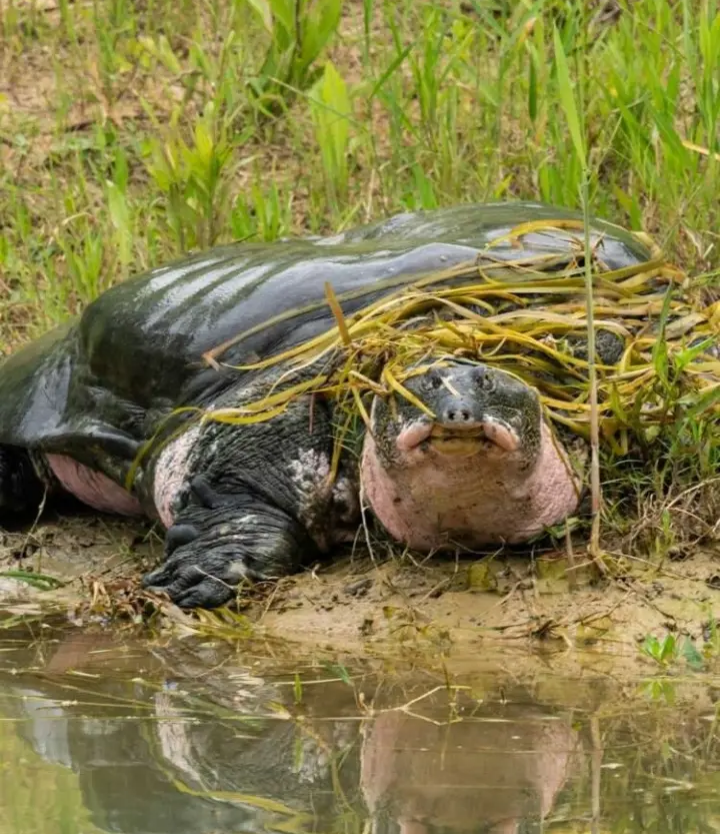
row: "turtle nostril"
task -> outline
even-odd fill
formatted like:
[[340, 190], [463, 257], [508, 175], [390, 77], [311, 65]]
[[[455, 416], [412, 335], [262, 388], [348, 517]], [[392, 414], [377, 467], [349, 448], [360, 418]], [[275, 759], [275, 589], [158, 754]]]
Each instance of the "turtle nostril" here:
[[471, 413], [469, 408], [450, 408], [445, 413], [445, 421], [451, 423], [458, 422], [456, 423], [469, 422], [471, 419]]

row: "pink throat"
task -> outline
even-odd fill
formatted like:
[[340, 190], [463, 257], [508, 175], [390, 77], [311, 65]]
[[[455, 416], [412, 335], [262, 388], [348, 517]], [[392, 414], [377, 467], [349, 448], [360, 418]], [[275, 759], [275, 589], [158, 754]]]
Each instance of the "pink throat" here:
[[514, 454], [479, 453], [468, 457], [447, 457], [431, 453], [421, 456], [411, 453], [407, 465], [388, 470], [381, 465], [373, 438], [367, 434], [362, 454], [361, 479], [363, 493], [376, 517], [394, 539], [416, 550], [426, 551], [457, 546], [471, 549], [493, 544], [523, 542], [574, 512], [578, 505], [579, 487], [566, 454], [558, 447], [549, 428], [543, 422], [540, 452], [534, 466], [522, 471]]

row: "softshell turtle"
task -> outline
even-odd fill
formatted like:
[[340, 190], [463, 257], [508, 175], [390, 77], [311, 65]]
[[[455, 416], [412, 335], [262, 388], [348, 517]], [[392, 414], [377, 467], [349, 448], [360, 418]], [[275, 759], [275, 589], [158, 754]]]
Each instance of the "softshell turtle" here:
[[[211, 607], [226, 603], [240, 581], [278, 577], [357, 534], [362, 496], [387, 533], [404, 544], [427, 551], [449, 546], [471, 549], [491, 543], [522, 542], [577, 510], [580, 491], [563, 449], [542, 414], [537, 391], [509, 373], [483, 363], [446, 362], [408, 379], [407, 389], [426, 406], [425, 412], [407, 399], [393, 407], [379, 397], [369, 408], [372, 424], [357, 455], [345, 450], [329, 479], [335, 425], [332, 398], [301, 396], [276, 418], [244, 426], [210, 421], [166, 422], [179, 407], [228, 408], [255, 400], [282, 376], [282, 367], [242, 372], [226, 367], [258, 360], [304, 342], [336, 324], [325, 297], [329, 282], [346, 316], [423, 275], [475, 260], [493, 240], [492, 259], [517, 259], [519, 249], [503, 237], [521, 222], [579, 217], [574, 212], [530, 203], [467, 206], [400, 216], [331, 237], [225, 245], [127, 280], [104, 293], [73, 321], [20, 350], [0, 365], [0, 513], [36, 507], [44, 492], [64, 489], [95, 509], [159, 518], [167, 530], [165, 563], [146, 578], [146, 585], [165, 591], [178, 605]], [[603, 221], [592, 221], [592, 245], [610, 270], [649, 260], [650, 253], [633, 235]], [[521, 255], [569, 253], [575, 244], [558, 229], [525, 233]], [[225, 342], [221, 366], [203, 361], [203, 355]], [[128, 476], [143, 449], [142, 462], [129, 486]]]

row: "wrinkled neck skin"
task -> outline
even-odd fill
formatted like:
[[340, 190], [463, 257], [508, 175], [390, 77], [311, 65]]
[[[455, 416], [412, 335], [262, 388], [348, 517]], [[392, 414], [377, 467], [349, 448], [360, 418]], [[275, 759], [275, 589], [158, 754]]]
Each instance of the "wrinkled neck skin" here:
[[[232, 515], [241, 506], [244, 514], [261, 505], [277, 507], [303, 527], [321, 551], [326, 551], [336, 544], [353, 539], [360, 517], [357, 486], [358, 479], [356, 460], [342, 459], [335, 480], [329, 480], [333, 448], [332, 410], [327, 402], [306, 397], [295, 401], [285, 413], [271, 420], [240, 426], [210, 421], [192, 424], [159, 448], [149, 463], [145, 486], [149, 494], [147, 499], [166, 528], [172, 527], [195, 500], [193, 484], [198, 476], [220, 496]], [[231, 389], [207, 408], [237, 408], [262, 397], [279, 372], [273, 369], [266, 375]]]
[[538, 451], [530, 465], [523, 458], [499, 454], [494, 448], [465, 457], [418, 453], [417, 459], [395, 466], [383, 466], [373, 437], [368, 433], [364, 443], [361, 462], [361, 483], [364, 499], [382, 525], [393, 538], [413, 549], [426, 552], [460, 547], [472, 550], [486, 545], [522, 543], [573, 513], [578, 506], [580, 485], [573, 473], [569, 459], [554, 438], [551, 430], [543, 420]]

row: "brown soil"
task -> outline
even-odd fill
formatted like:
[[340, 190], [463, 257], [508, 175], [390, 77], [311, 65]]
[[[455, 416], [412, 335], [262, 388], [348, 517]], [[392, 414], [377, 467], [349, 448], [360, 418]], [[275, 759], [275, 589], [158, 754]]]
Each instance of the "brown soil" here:
[[431, 559], [418, 562], [406, 555], [379, 563], [365, 555], [348, 556], [240, 597], [241, 617], [204, 617], [200, 620], [139, 591], [138, 577], [162, 555], [161, 540], [152, 527], [102, 516], [78, 515], [44, 521], [30, 533], [5, 533], [0, 550], [0, 572], [11, 570], [33, 571], [68, 581], [58, 590], [37, 590], [20, 581], [0, 578], [0, 609], [8, 614], [39, 614], [43, 610], [69, 610], [79, 624], [99, 616], [118, 625], [160, 609], [162, 622], [208, 631], [247, 624], [254, 633], [299, 643], [298, 647], [376, 654], [403, 652], [410, 648], [427, 653], [473, 656], [499, 646], [510, 648], [593, 649], [606, 656], [637, 654], [637, 644], [650, 634], [661, 637], [668, 631], [691, 637], [700, 646], [707, 637], [709, 621], [720, 617], [720, 549], [699, 551], [681, 561], [666, 560], [662, 565], [626, 565], [616, 577], [601, 576], [590, 562], [575, 567], [575, 588], [569, 588], [565, 554], [553, 551], [531, 560], [527, 555], [500, 555], [480, 561]]
[[525, 647], [534, 641], [559, 642], [569, 647], [601, 646], [604, 651], [617, 652], [633, 647], [648, 634], [662, 635], [668, 630], [701, 639], [705, 623], [720, 610], [719, 554], [699, 553], [681, 565], [669, 564], [666, 569], [637, 571], [612, 579], [593, 580], [594, 569], [586, 569], [575, 590], [568, 589], [565, 557], [559, 554], [533, 563], [521, 555], [484, 562], [461, 561], [456, 564], [438, 561], [421, 565], [395, 560], [376, 566], [367, 558], [355, 564], [347, 559], [321, 572], [307, 574], [279, 586], [262, 611], [255, 605], [250, 615], [267, 630], [300, 640], [358, 649], [390, 644], [401, 646], [420, 641], [440, 649], [451, 646], [472, 651], [484, 644], [501, 641]]

